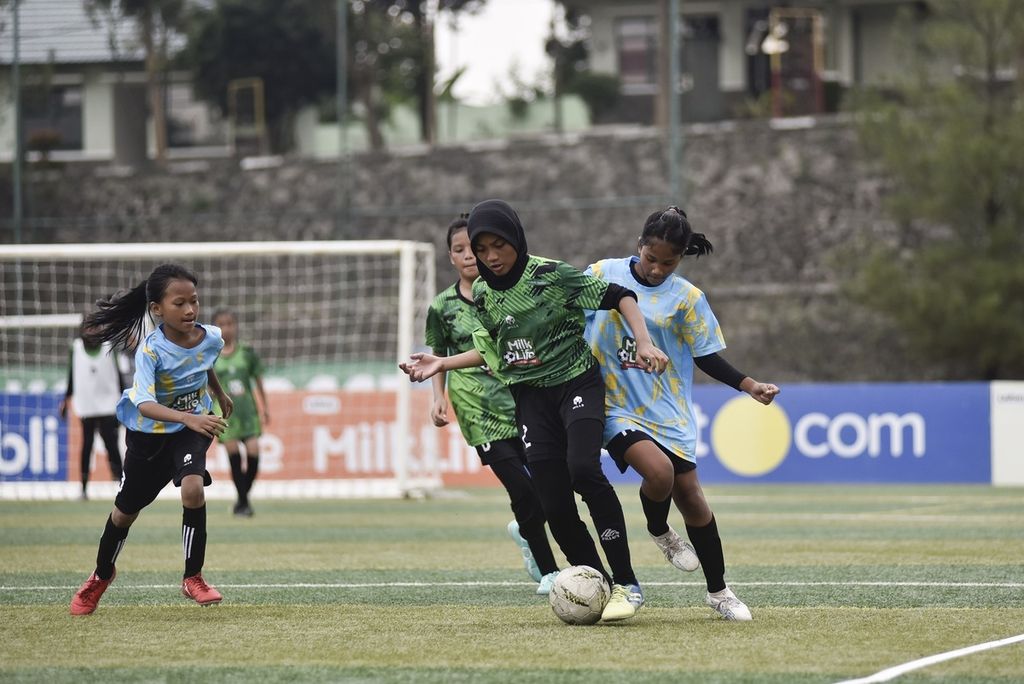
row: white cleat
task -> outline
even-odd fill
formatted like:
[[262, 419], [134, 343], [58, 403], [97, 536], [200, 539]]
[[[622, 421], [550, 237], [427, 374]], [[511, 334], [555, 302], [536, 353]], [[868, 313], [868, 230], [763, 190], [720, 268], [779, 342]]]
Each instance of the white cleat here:
[[669, 527], [668, 531], [660, 536], [650, 536], [666, 558], [674, 567], [687, 572], [692, 572], [700, 568], [700, 562], [692, 545], [683, 539], [676, 531]]
[[719, 592], [711, 593], [706, 594], [706, 603], [713, 609], [720, 613], [724, 619], [735, 621], [752, 621], [752, 616], [750, 610], [745, 604], [736, 597], [732, 590], [727, 587]]

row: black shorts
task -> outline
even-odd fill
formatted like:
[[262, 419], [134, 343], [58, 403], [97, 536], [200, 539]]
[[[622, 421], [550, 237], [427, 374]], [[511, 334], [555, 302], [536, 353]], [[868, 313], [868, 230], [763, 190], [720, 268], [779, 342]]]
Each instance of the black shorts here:
[[603, 428], [605, 415], [605, 386], [598, 364], [596, 364], [582, 374], [564, 383], [548, 387], [537, 387], [526, 385], [512, 385], [511, 389], [516, 405], [516, 416], [519, 423], [528, 463], [566, 457], [568, 447], [566, 433], [568, 427], [578, 420], [597, 420]]
[[488, 443], [474, 447], [483, 465], [490, 466], [496, 463], [511, 460], [516, 460], [525, 464], [525, 454], [522, 439], [518, 436]]
[[681, 457], [665, 447], [650, 435], [641, 430], [627, 430], [619, 433], [609, 441], [606, 448], [621, 473], [625, 473], [629, 466], [625, 459], [625, 453], [629, 447], [641, 441], [651, 441], [664, 453], [668, 456], [673, 465], [675, 475], [682, 474], [696, 469], [696, 464]]
[[134, 514], [149, 505], [169, 482], [173, 481], [175, 486], [179, 487], [184, 476], [194, 474], [202, 476], [206, 487], [212, 483], [212, 478], [206, 468], [206, 453], [213, 439], [184, 427], [179, 432], [156, 434], [127, 430], [126, 439], [126, 451], [121, 485], [115, 500], [115, 506], [125, 514]]

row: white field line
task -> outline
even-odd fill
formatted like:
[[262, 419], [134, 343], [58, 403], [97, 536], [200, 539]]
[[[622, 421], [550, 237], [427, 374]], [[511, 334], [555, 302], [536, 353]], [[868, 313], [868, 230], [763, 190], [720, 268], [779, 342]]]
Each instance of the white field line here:
[[[871, 521], [880, 522], [919, 522], [958, 523], [968, 526], [978, 525], [980, 521], [991, 521], [1002, 520], [1008, 522], [1016, 522], [1022, 520], [1023, 515], [1014, 513], [987, 514], [983, 513], [947, 514], [916, 514], [908, 512], [866, 512], [862, 513], [770, 513], [769, 522], [782, 520], [793, 521], [816, 521], [820, 520], [862, 522]], [[730, 512], [729, 519], [765, 520], [767, 515], [763, 512], [751, 513], [741, 512]]]
[[[487, 587], [520, 587], [532, 583], [517, 581], [469, 581], [435, 582], [396, 581], [392, 582], [284, 583], [232, 584], [216, 583], [217, 587], [226, 588], [259, 589], [347, 589], [376, 588]], [[736, 583], [730, 586], [743, 587], [898, 587], [904, 588], [922, 587], [945, 588], [999, 588], [1024, 589], [1024, 582], [995, 583], [991, 582], [885, 582], [881, 581], [817, 582], [753, 581]], [[14, 585], [0, 585], [1, 592], [75, 590], [79, 585], [21, 586]], [[705, 582], [663, 582], [645, 582], [642, 586], [675, 587], [705, 587]], [[178, 588], [176, 584], [125, 585], [118, 583], [117, 589], [157, 589]]]
[[1024, 633], [1020, 635], [974, 645], [930, 656], [912, 661], [880, 671], [867, 677], [842, 681], [836, 684], [873, 684], [890, 681], [908, 672], [942, 662], [1020, 642], [1024, 642]]

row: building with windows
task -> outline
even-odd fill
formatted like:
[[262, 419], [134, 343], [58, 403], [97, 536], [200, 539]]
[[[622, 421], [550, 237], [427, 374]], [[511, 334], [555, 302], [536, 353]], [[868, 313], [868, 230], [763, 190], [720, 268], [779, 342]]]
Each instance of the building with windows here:
[[[756, 113], [782, 115], [809, 114], [834, 110], [842, 90], [857, 86], [880, 86], [899, 69], [897, 24], [901, 11], [913, 20], [925, 11], [926, 3], [907, 0], [804, 0], [796, 3], [765, 0], [680, 0], [681, 115], [685, 121], [709, 121]], [[572, 6], [590, 16], [590, 67], [594, 72], [618, 75], [621, 86], [621, 102], [615, 118], [649, 124], [654, 120], [659, 81], [659, 63], [668, 56], [659, 52], [661, 17], [668, 0], [571, 0]]]
[[[30, 159], [42, 156], [62, 160], [89, 160], [136, 164], [152, 156], [154, 148], [151, 118], [147, 99], [144, 58], [135, 23], [100, 13], [90, 17], [81, 0], [20, 0], [18, 58], [20, 68], [23, 143]], [[225, 148], [225, 127], [212, 109], [194, 99], [188, 74], [167, 70], [163, 75], [164, 109], [167, 121], [169, 154], [179, 156]], [[13, 53], [13, 15], [12, 2], [0, 8], [0, 97], [0, 161], [13, 159], [15, 134], [11, 92]], [[181, 47], [181, 37], [170, 36], [170, 51]]]

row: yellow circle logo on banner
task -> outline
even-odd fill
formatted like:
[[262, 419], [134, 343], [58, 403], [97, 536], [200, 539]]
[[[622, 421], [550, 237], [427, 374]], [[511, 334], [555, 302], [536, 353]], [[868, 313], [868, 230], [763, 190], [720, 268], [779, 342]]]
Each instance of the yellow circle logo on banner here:
[[736, 474], [751, 477], [767, 474], [776, 469], [785, 458], [791, 443], [791, 426], [787, 413], [776, 403], [765, 406], [745, 395], [731, 400], [720, 409], [714, 419], [711, 435], [712, 446], [719, 460], [727, 469]]

